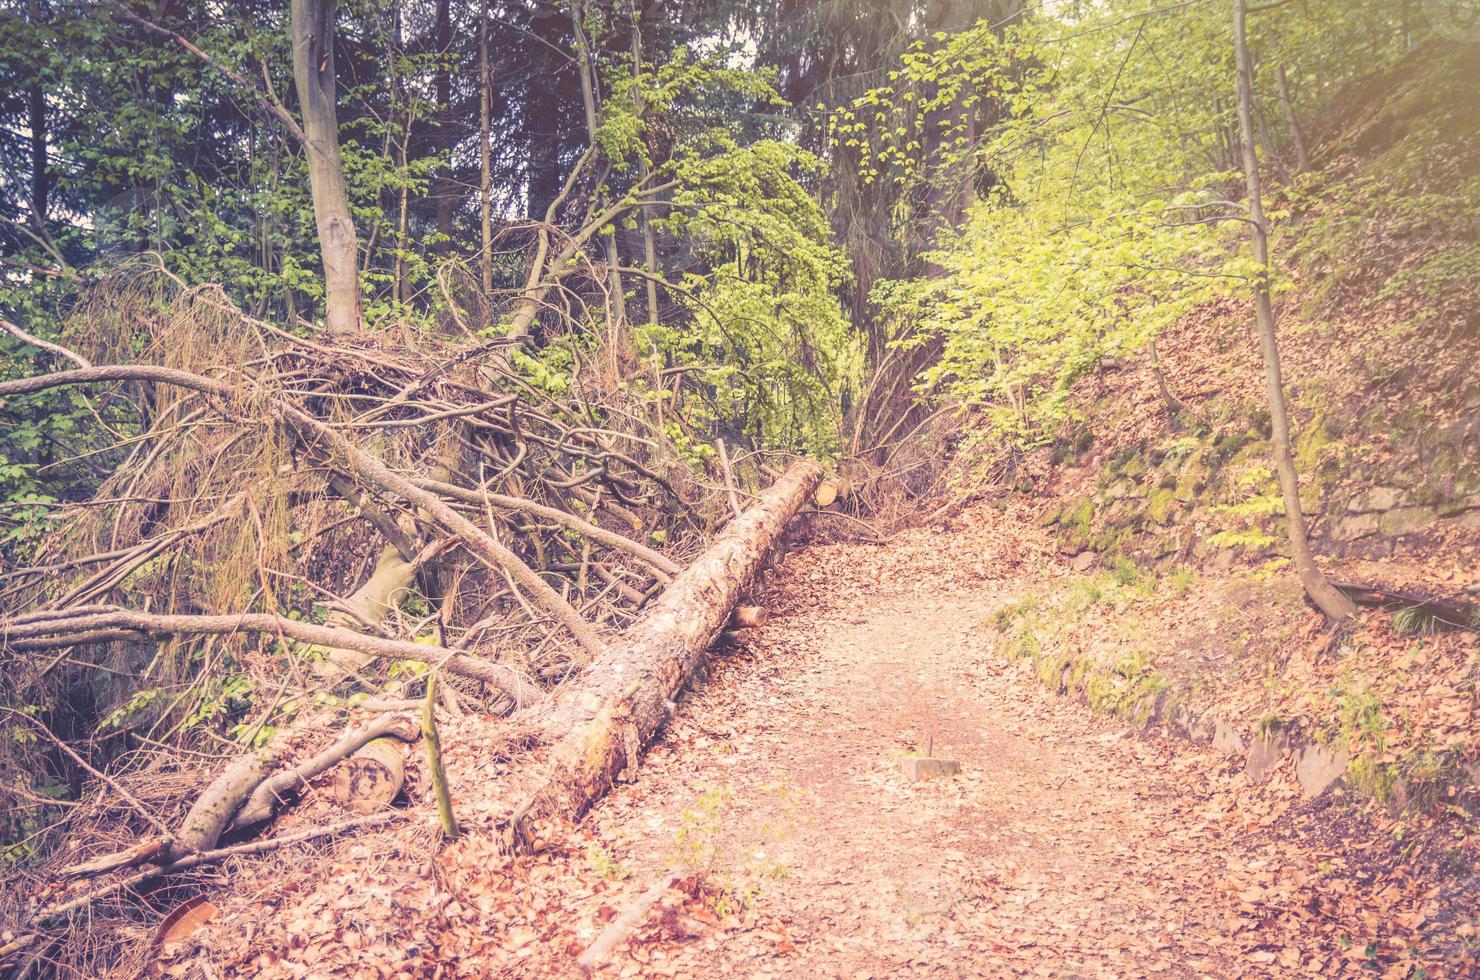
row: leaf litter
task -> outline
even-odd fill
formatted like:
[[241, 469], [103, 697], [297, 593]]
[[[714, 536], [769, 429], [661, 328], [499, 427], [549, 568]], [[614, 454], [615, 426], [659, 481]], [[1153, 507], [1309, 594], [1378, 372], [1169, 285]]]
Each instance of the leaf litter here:
[[[1475, 840], [1468, 823], [1453, 816], [1407, 816], [1339, 794], [1305, 800], [1288, 765], [1267, 781], [1250, 780], [1241, 759], [1197, 743], [1138, 731], [1038, 686], [998, 653], [989, 620], [993, 608], [1068, 565], [1028, 514], [977, 505], [945, 523], [903, 532], [886, 544], [818, 543], [795, 551], [765, 595], [773, 618], [720, 651], [648, 754], [636, 780], [620, 786], [577, 827], [542, 827], [534, 854], [508, 855], [496, 825], [517, 797], [519, 774], [478, 747], [501, 723], [471, 716], [447, 726], [448, 767], [460, 816], [475, 831], [457, 843], [439, 843], [432, 808], [419, 803], [408, 822], [269, 861], [240, 862], [212, 897], [220, 911], [173, 950], [172, 964], [213, 975], [390, 977], [578, 975], [576, 957], [655, 880], [678, 878], [600, 968], [599, 976], [767, 977], [980, 976], [1466, 976], [1477, 970]], [[897, 764], [928, 741], [964, 767], [956, 778], [909, 784]], [[412, 772], [411, 798], [427, 796], [424, 777]], [[311, 807], [282, 821], [315, 820]]]

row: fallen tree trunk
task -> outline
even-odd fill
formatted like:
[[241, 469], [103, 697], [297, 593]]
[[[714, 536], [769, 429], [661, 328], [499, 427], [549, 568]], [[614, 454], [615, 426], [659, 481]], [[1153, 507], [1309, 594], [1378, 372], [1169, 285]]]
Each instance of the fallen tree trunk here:
[[551, 771], [539, 790], [524, 801], [509, 821], [515, 837], [525, 816], [577, 818], [611, 786], [619, 773], [637, 763], [637, 753], [666, 719], [672, 699], [705, 657], [708, 647], [724, 628], [732, 610], [797, 511], [804, 505], [824, 475], [821, 466], [806, 461], [793, 464], [757, 503], [730, 524], [706, 551], [663, 592], [641, 619], [588, 668], [580, 685], [560, 697], [548, 716], [546, 730], [554, 742]]

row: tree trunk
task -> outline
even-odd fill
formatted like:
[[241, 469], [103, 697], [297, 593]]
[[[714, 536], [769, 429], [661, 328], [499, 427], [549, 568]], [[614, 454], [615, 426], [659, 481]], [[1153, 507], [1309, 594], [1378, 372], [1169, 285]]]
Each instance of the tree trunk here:
[[435, 9], [434, 38], [436, 61], [433, 76], [433, 97], [436, 104], [436, 123], [435, 139], [438, 149], [439, 163], [432, 180], [432, 195], [434, 199], [436, 227], [445, 244], [451, 239], [458, 196], [458, 188], [454, 179], [451, 156], [453, 139], [452, 98], [452, 78], [448, 63], [448, 57], [452, 44], [450, 0], [437, 0]]
[[805, 461], [796, 463], [675, 580], [631, 628], [587, 669], [582, 681], [562, 696], [547, 718], [546, 731], [557, 741], [552, 751], [552, 771], [542, 788], [522, 805], [511, 822], [516, 828], [524, 815], [578, 817], [609, 788], [622, 771], [637, 764], [637, 753], [667, 718], [674, 698], [697, 666], [705, 660], [708, 647], [724, 629], [734, 606], [779, 540], [789, 520], [804, 505], [823, 478], [822, 467]]
[[46, 216], [49, 209], [50, 181], [48, 162], [45, 92], [39, 82], [31, 84], [29, 94], [29, 121], [32, 176], [30, 208], [32, 221], [40, 229], [44, 230]]
[[1253, 72], [1246, 34], [1246, 0], [1233, 0], [1233, 21], [1237, 76], [1240, 147], [1246, 180], [1250, 227], [1256, 261], [1261, 269], [1255, 282], [1256, 319], [1264, 361], [1272, 430], [1272, 455], [1282, 494], [1293, 560], [1306, 593], [1330, 620], [1340, 622], [1355, 613], [1353, 601], [1332, 586], [1316, 564], [1309, 545], [1307, 529], [1299, 497], [1298, 479], [1290, 447], [1291, 431], [1284, 391], [1269, 280], [1270, 262], [1267, 224], [1262, 205], [1262, 192], [1255, 142], [1252, 96]]
[[1281, 66], [1277, 70], [1278, 88], [1287, 127], [1291, 141], [1296, 153], [1297, 173], [1306, 172], [1310, 166], [1308, 150], [1304, 134], [1295, 111], [1289, 88], [1285, 67]]
[[[28, 120], [31, 167], [30, 207], [31, 219], [38, 231], [45, 232], [45, 222], [49, 207], [51, 179], [48, 158], [48, 136], [46, 106], [46, 91], [39, 77], [31, 82], [28, 88]], [[42, 22], [44, 12], [38, 0], [30, 0], [27, 6], [29, 18], [34, 26]]]
[[[614, 377], [620, 377], [620, 365], [626, 345], [626, 321], [625, 295], [615, 231], [611, 234], [603, 234], [609, 288], [611, 296], [608, 318], [608, 353], [612, 360]], [[595, 90], [594, 61], [589, 40], [583, 27], [584, 7], [578, 0], [571, 2], [572, 29], [576, 40], [582, 98], [588, 137], [591, 147], [596, 148], [599, 116]]]
[[1175, 417], [1182, 411], [1184, 406], [1171, 392], [1160, 364], [1154, 336], [1149, 343], [1149, 364], [1160, 393], [1169, 414]]
[[[658, 285], [655, 276], [661, 275], [658, 265], [655, 233], [648, 210], [643, 209], [638, 217], [642, 236], [644, 256], [644, 269], [650, 274], [645, 280], [648, 325], [656, 325], [659, 317]], [[631, 44], [632, 69], [635, 76], [642, 72], [641, 10], [637, 0], [632, 0], [630, 7], [632, 25]], [[638, 180], [640, 185], [645, 185], [651, 174], [651, 162], [644, 156], [638, 163]], [[642, 106], [640, 102], [636, 109], [640, 118]]]
[[[343, 602], [349, 608], [332, 610], [325, 622], [325, 626], [362, 632], [367, 627], [379, 627], [416, 579], [417, 569], [413, 563], [405, 560], [395, 545], [387, 544], [383, 548], [370, 577]], [[358, 672], [375, 660], [373, 655], [360, 650], [330, 646], [321, 662], [314, 664], [314, 672], [330, 684], [336, 683], [347, 675]]]
[[488, 36], [489, 21], [487, 0], [483, 0], [481, 10], [479, 40], [480, 88], [480, 229], [481, 233], [480, 278], [484, 303], [491, 302], [493, 285], [491, 199], [491, 99]]
[[331, 333], [353, 331], [359, 327], [361, 310], [358, 280], [358, 239], [349, 204], [340, 153], [336, 106], [336, 79], [333, 46], [336, 0], [291, 0], [295, 83], [300, 103], [313, 202], [325, 279], [326, 325]]

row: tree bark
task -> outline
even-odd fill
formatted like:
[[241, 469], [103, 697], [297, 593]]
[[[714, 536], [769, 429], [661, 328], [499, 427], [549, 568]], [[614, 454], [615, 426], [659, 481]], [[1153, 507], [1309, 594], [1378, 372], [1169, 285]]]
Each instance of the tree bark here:
[[709, 646], [724, 629], [734, 606], [780, 539], [789, 520], [806, 503], [824, 475], [820, 465], [806, 461], [794, 463], [754, 506], [729, 524], [709, 548], [671, 584], [634, 626], [586, 671], [582, 681], [561, 697], [547, 718], [545, 730], [555, 741], [550, 774], [542, 787], [519, 808], [510, 823], [517, 828], [524, 816], [578, 818], [609, 788], [624, 769], [637, 765], [637, 753], [667, 718], [672, 699], [706, 656]]
[[1255, 284], [1256, 319], [1264, 363], [1272, 431], [1272, 458], [1281, 488], [1293, 560], [1306, 593], [1330, 621], [1341, 622], [1357, 611], [1351, 599], [1332, 586], [1316, 564], [1310, 548], [1307, 529], [1299, 497], [1298, 479], [1291, 451], [1291, 431], [1284, 391], [1269, 277], [1270, 267], [1268, 227], [1262, 204], [1262, 190], [1256, 149], [1253, 113], [1253, 67], [1247, 43], [1246, 0], [1233, 0], [1233, 24], [1237, 77], [1240, 147], [1248, 197], [1249, 221], [1255, 257], [1260, 269]]
[[311, 190], [325, 279], [326, 325], [331, 333], [353, 331], [359, 327], [361, 310], [358, 280], [358, 239], [350, 209], [340, 151], [336, 106], [336, 78], [333, 47], [336, 0], [291, 0], [295, 84], [298, 92]]
[[481, 8], [479, 39], [480, 103], [480, 230], [481, 234], [480, 279], [485, 304], [491, 300], [493, 286], [491, 198], [491, 98], [488, 35], [489, 23], [488, 0], [483, 0]]
[[1297, 173], [1306, 172], [1310, 166], [1308, 150], [1304, 134], [1294, 109], [1285, 68], [1281, 65], [1277, 70], [1278, 88], [1287, 127], [1297, 160]]

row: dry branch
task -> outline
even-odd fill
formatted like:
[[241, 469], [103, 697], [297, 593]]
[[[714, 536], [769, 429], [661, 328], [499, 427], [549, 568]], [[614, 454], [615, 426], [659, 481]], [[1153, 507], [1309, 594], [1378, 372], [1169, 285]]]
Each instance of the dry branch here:
[[675, 885], [679, 879], [675, 876], [666, 876], [656, 881], [606, 926], [593, 942], [579, 955], [577, 963], [586, 973], [593, 973], [615, 949], [642, 921], [650, 909], [667, 890]]
[[[154, 878], [238, 857], [266, 853], [292, 844], [405, 818], [410, 811], [390, 810], [280, 836], [193, 854], [161, 867], [138, 872], [40, 910], [31, 921], [29, 929], [40, 929], [69, 919], [73, 914], [86, 909], [103, 899], [129, 890]], [[28, 947], [40, 938], [36, 933], [28, 933], [0, 948], [0, 958]]]
[[[380, 460], [352, 443], [335, 429], [282, 398], [264, 396], [267, 403], [309, 447], [316, 444], [349, 466], [356, 476], [381, 489], [396, 494], [426, 512], [430, 518], [457, 537], [476, 558], [493, 569], [507, 572], [531, 597], [533, 601], [569, 630], [588, 654], [598, 657], [606, 648], [594, 629], [566, 600], [508, 548], [450, 507], [444, 500], [391, 470]], [[223, 381], [176, 369], [144, 365], [114, 365], [65, 371], [0, 382], [0, 397], [31, 393], [55, 387], [127, 381], [140, 381], [168, 384], [234, 401], [237, 391]]]
[[666, 556], [631, 539], [600, 527], [569, 512], [521, 498], [484, 491], [467, 489], [427, 479], [413, 481], [419, 486], [454, 500], [481, 505], [485, 502], [496, 507], [521, 511], [556, 522], [608, 547], [629, 553], [670, 576], [679, 574], [682, 568]]
[[155, 614], [115, 608], [95, 608], [83, 615], [63, 611], [44, 619], [45, 612], [0, 621], [0, 641], [24, 649], [54, 649], [84, 642], [91, 631], [128, 630], [135, 640], [150, 636], [225, 634], [249, 632], [277, 635], [328, 648], [344, 648], [393, 659], [433, 662], [454, 673], [488, 684], [524, 707], [546, 700], [544, 693], [515, 669], [439, 646], [377, 637], [343, 629], [307, 623], [267, 613], [247, 613], [211, 616]]
[[407, 717], [394, 715], [383, 715], [363, 726], [346, 733], [327, 748], [293, 769], [276, 774], [259, 784], [236, 815], [234, 823], [239, 827], [245, 827], [270, 819], [278, 803], [288, 795], [300, 791], [310, 780], [349, 757], [372, 741], [385, 737], [392, 737], [404, 742], [414, 741], [417, 736], [417, 728]]

